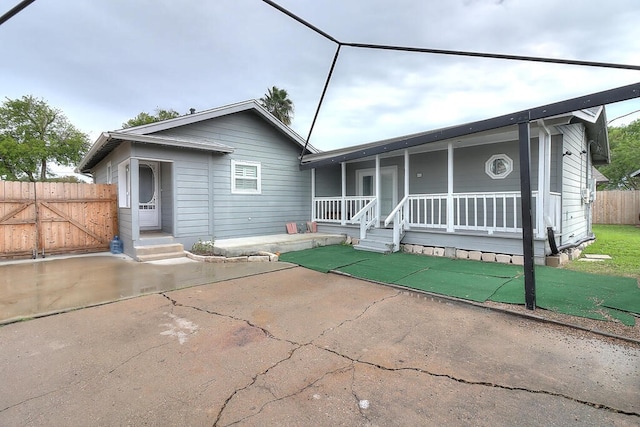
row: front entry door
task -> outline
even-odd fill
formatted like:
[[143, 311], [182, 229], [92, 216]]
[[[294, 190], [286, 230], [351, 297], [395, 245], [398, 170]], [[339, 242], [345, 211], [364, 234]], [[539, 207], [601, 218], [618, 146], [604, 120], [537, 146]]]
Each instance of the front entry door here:
[[[380, 204], [382, 220], [394, 209], [397, 203], [397, 171], [396, 167], [391, 166], [380, 168], [381, 188], [381, 197]], [[357, 184], [357, 194], [360, 196], [374, 196], [376, 181], [375, 169], [356, 170]]]
[[160, 203], [159, 180], [159, 166], [157, 162], [141, 161], [139, 163], [139, 225], [141, 229], [156, 229], [160, 227]]

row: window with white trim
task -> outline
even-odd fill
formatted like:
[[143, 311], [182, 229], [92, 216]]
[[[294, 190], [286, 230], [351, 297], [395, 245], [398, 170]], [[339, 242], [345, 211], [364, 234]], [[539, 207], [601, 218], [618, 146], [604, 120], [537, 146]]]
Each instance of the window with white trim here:
[[231, 160], [231, 178], [232, 176], [231, 189], [232, 193], [237, 194], [261, 194], [261, 165], [259, 162], [241, 161]]
[[106, 175], [107, 173], [106, 182], [108, 184], [112, 184], [112, 166], [111, 161], [109, 161], [106, 166]]
[[493, 179], [502, 179], [507, 177], [513, 170], [513, 163], [512, 159], [508, 156], [504, 154], [499, 154], [491, 156], [486, 162], [485, 165], [485, 172]]

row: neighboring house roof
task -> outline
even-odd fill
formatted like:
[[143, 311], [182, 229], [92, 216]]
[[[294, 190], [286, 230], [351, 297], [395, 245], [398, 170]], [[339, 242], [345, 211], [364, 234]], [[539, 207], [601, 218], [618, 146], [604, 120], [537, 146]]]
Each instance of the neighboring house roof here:
[[[281, 122], [260, 105], [255, 99], [182, 116], [172, 119], [110, 132], [103, 132], [94, 143], [79, 165], [78, 170], [85, 173], [89, 172], [94, 167], [122, 142], [127, 141], [200, 150], [221, 153], [232, 153], [234, 148], [211, 139], [187, 137], [179, 137], [163, 135], [153, 135], [154, 133], [240, 112], [251, 111], [256, 113], [302, 149], [305, 145], [305, 140], [293, 130]], [[312, 145], [306, 145], [306, 151], [312, 153], [318, 152]]]
[[592, 175], [593, 177], [596, 181], [596, 185], [609, 183], [609, 179], [607, 177], [594, 167], [592, 167]]
[[[448, 140], [456, 143], [475, 144], [486, 143], [489, 134], [495, 142], [514, 140], [518, 139], [517, 129], [514, 125], [529, 120], [533, 132], [538, 124], [548, 126], [564, 125], [579, 122], [585, 125], [593, 162], [595, 164], [605, 164], [610, 162], [610, 154], [605, 110], [603, 106], [592, 104], [599, 99], [606, 100], [612, 91], [629, 91], [633, 85], [530, 109], [480, 121], [428, 131], [320, 153], [305, 155], [300, 168], [306, 169], [332, 165], [347, 161], [367, 158], [376, 155], [407, 149], [422, 149], [427, 144], [437, 143], [436, 147], [444, 149]], [[567, 112], [569, 108], [586, 107], [585, 108]]]
[[634, 172], [630, 174], [630, 177], [635, 177], [640, 176], [640, 169], [639, 169]]

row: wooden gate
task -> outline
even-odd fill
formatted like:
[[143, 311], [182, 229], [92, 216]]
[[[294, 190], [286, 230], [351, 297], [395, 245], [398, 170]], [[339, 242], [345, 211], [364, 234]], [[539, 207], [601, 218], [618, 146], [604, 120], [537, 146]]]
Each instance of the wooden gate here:
[[82, 253], [108, 250], [110, 241], [117, 232], [117, 191], [115, 185], [41, 182], [16, 182], [0, 181], [0, 258], [31, 257], [65, 253]]

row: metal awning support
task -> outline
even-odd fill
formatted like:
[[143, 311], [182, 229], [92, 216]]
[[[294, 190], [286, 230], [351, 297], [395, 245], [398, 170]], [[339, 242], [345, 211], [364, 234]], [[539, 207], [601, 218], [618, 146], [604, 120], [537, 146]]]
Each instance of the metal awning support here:
[[530, 124], [528, 115], [520, 118], [518, 125], [519, 141], [520, 174], [521, 192], [522, 229], [523, 237], [524, 274], [525, 284], [525, 300], [526, 308], [530, 310], [535, 310], [536, 306], [535, 276], [534, 265], [533, 234], [532, 209], [532, 205], [530, 147]]

